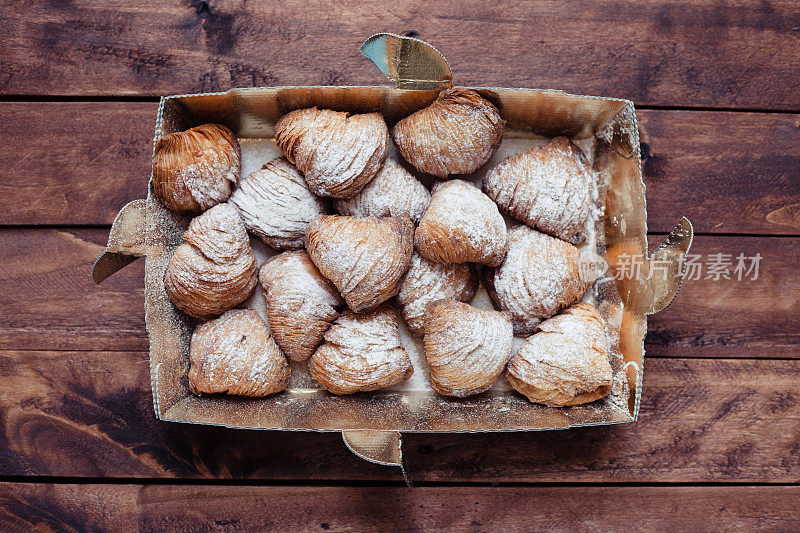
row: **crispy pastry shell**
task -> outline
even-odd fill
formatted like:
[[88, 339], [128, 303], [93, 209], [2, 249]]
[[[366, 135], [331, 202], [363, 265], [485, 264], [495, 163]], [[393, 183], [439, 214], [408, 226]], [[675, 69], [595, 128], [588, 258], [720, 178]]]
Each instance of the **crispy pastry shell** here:
[[155, 194], [168, 209], [178, 212], [198, 213], [227, 200], [239, 178], [241, 167], [240, 145], [229, 128], [219, 124], [206, 124], [188, 130], [167, 135], [160, 139], [155, 147], [152, 180]]
[[594, 401], [608, 395], [612, 387], [612, 370], [609, 360], [607, 343], [603, 321], [595, 307], [584, 302], [573, 305], [562, 313], [543, 322], [539, 327], [539, 331], [530, 337], [509, 362], [506, 375], [511, 386], [533, 402], [555, 407], [578, 405]]
[[221, 317], [198, 326], [192, 337], [190, 351], [190, 369], [188, 375], [190, 390], [196, 395], [222, 393], [252, 397], [262, 397], [282, 391], [289, 383], [290, 367], [277, 345], [270, 336], [269, 329], [257, 312], [245, 309], [236, 309], [224, 313]]
[[235, 208], [226, 203], [213, 207], [191, 221], [188, 230], [183, 234], [184, 243], [178, 246], [168, 265], [164, 280], [166, 291], [173, 302], [179, 309], [195, 317], [206, 318], [216, 316], [236, 306], [249, 296], [257, 283], [256, 258], [252, 251], [246, 230]]
[[440, 178], [455, 174], [467, 174], [475, 171], [493, 156], [501, 142], [505, 123], [496, 107], [471, 89], [453, 88], [442, 91], [431, 105], [405, 118], [396, 124], [392, 132], [395, 143], [402, 156], [417, 169]]

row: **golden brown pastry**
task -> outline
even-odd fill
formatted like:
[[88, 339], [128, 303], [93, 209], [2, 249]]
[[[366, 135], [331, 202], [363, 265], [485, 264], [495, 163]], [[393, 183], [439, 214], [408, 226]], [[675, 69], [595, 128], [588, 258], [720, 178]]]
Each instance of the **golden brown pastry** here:
[[480, 310], [468, 304], [452, 300], [440, 300], [428, 306], [425, 318], [425, 334], [423, 339], [426, 357], [431, 366], [431, 384], [435, 391], [443, 395], [464, 397], [483, 392], [491, 388], [511, 356], [513, 337], [512, 327], [508, 313]]
[[339, 317], [325, 334], [325, 341], [317, 350], [309, 360], [309, 371], [322, 387], [335, 394], [348, 394], [360, 391], [371, 391], [405, 381], [412, 375], [414, 370], [410, 358], [401, 345], [396, 313], [387, 303], [372, 311], [360, 314], [347, 310]]
[[502, 139], [504, 124], [496, 107], [473, 91], [461, 88], [443, 90], [431, 105], [407, 117], [396, 124], [392, 132], [395, 143], [402, 156], [417, 169], [444, 179], [452, 174], [467, 174], [475, 171], [494, 155]]
[[445, 264], [433, 262], [415, 253], [412, 258], [409, 268], [401, 281], [397, 299], [402, 311], [403, 317], [410, 331], [416, 335], [422, 335], [424, 328], [424, 317], [428, 305], [439, 300], [456, 300], [469, 303], [474, 297], [478, 286], [478, 277], [474, 268], [468, 264]]
[[190, 390], [196, 395], [222, 393], [252, 397], [262, 397], [282, 391], [289, 384], [290, 368], [286, 359], [272, 338], [266, 324], [256, 311], [245, 309], [235, 309], [225, 313], [220, 317], [198, 326], [192, 336], [190, 351], [190, 369], [188, 375]]
[[413, 250], [412, 238], [413, 225], [408, 217], [364, 218], [331, 215], [318, 218], [308, 226], [306, 239], [309, 256], [322, 274], [333, 282], [351, 309], [356, 312], [367, 310], [394, 296], [399, 288], [399, 281], [407, 269]]
[[293, 251], [283, 253], [273, 257], [261, 267], [259, 274], [260, 282], [263, 288], [270, 327], [277, 343], [289, 359], [300, 361], [307, 360], [322, 342], [324, 333], [339, 315], [339, 310], [344, 303], [332, 283], [321, 274], [305, 251]]
[[206, 318], [218, 315], [236, 306], [248, 297], [257, 283], [257, 265], [246, 230], [235, 208], [225, 202], [211, 208], [191, 221], [188, 230], [183, 234], [184, 243], [178, 246], [168, 265], [164, 280], [166, 290], [173, 303], [181, 310], [195, 317]]
[[162, 137], [156, 144], [153, 163], [153, 188], [156, 195], [166, 207], [173, 211], [198, 213], [227, 200], [239, 178], [241, 167], [240, 145], [229, 128], [219, 124], [206, 124], [182, 132], [174, 133]]
[[529, 226], [572, 243], [579, 244], [585, 241], [584, 230], [591, 203], [592, 175], [582, 152], [565, 137], [558, 137], [548, 141], [545, 145], [508, 157], [488, 172], [483, 179], [483, 190], [506, 213]]
[[289, 161], [296, 165], [303, 174], [311, 190], [317, 195], [338, 198], [349, 198], [358, 193], [376, 174], [386, 158], [388, 142], [388, 130], [381, 113], [355, 114], [319, 109], [315, 107], [293, 111], [282, 117], [275, 126], [275, 140]]
[[495, 203], [474, 186], [462, 180], [452, 180], [438, 183], [434, 187], [430, 205], [416, 229], [415, 244], [421, 255], [433, 261], [443, 263], [457, 263], [474, 262], [494, 266], [501, 264], [505, 256], [507, 245], [507, 235], [506, 224]]
[[334, 205], [337, 212], [342, 215], [357, 216], [365, 217], [370, 216], [382, 217], [387, 216], [407, 216], [417, 224], [430, 203], [430, 194], [423, 184], [398, 163], [391, 159], [387, 158], [382, 167], [373, 180], [368, 183], [360, 192], [351, 198], [342, 200], [335, 200]]
[[556, 316], [541, 323], [537, 332], [528, 339], [509, 362], [506, 376], [512, 387], [527, 397], [530, 401], [556, 407], [584, 404], [609, 395], [612, 387], [612, 369], [610, 364], [603, 322], [596, 308], [588, 303], [578, 303]]
[[484, 282], [488, 292], [498, 307], [511, 313], [515, 334], [525, 335], [531, 333], [540, 321], [577, 302], [592, 284], [581, 279], [579, 267], [580, 252], [574, 245], [521, 225], [513, 228], [508, 232], [509, 246], [505, 260], [499, 268], [484, 270]]
[[310, 191], [303, 177], [292, 164], [284, 158], [276, 158], [242, 180], [230, 198], [230, 202], [238, 209], [246, 228], [270, 246], [279, 249], [297, 249], [303, 247], [306, 227], [311, 221], [328, 213], [325, 202]]

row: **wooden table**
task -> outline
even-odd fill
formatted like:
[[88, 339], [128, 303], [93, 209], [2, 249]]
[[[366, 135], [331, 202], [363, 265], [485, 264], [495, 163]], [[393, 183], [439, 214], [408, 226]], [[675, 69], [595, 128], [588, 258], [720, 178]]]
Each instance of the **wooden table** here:
[[[373, 2], [294, 0], [283, 3], [232, 2], [12, 1], [0, 10], [0, 322], [0, 529], [188, 529], [196, 531], [248, 528], [385, 530], [394, 528], [535, 529], [800, 529], [800, 8], [796, 1], [722, 1], [546, 3], [492, 2]], [[419, 36], [438, 47], [452, 64], [456, 84], [548, 88], [633, 99], [638, 108], [652, 247], [685, 214], [697, 230], [693, 254], [762, 254], [758, 279], [689, 279], [672, 307], [650, 319], [641, 417], [635, 424], [558, 432], [407, 436], [405, 446], [416, 488], [406, 490], [397, 470], [363, 462], [348, 452], [337, 434], [251, 432], [157, 422], [153, 413], [143, 312], [143, 262], [138, 262], [96, 288], [89, 269], [105, 243], [112, 218], [125, 202], [145, 196], [159, 95], [222, 90], [239, 86], [384, 84], [379, 72], [355, 51], [363, 38], [381, 30]]]

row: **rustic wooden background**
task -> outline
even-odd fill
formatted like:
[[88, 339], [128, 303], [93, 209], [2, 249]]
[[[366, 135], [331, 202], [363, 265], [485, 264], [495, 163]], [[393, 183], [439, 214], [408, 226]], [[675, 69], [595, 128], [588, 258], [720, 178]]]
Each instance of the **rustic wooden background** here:
[[[10, 0], [0, 8], [0, 518], [0, 529], [223, 530], [236, 527], [326, 530], [416, 528], [513, 529], [800, 529], [800, 57], [800, 8], [796, 0], [577, 2], [396, 1], [179, 2]], [[364, 38], [378, 31], [405, 33], [430, 41], [449, 59], [457, 84], [548, 88], [633, 99], [638, 104], [652, 246], [685, 214], [696, 225], [695, 253], [763, 254], [758, 280], [687, 281], [673, 306], [650, 320], [641, 420], [624, 426], [534, 434], [409, 435], [405, 447], [418, 489], [405, 489], [397, 470], [363, 462], [348, 452], [336, 434], [250, 432], [156, 422], [152, 407], [143, 312], [143, 264], [135, 264], [96, 287], [90, 279], [90, 266], [102, 249], [117, 209], [146, 193], [158, 96], [261, 85], [385, 84], [379, 72], [355, 51]]]

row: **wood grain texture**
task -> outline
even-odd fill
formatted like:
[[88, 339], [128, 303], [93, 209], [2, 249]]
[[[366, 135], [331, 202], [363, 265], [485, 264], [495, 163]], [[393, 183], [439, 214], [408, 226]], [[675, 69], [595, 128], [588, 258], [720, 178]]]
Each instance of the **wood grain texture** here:
[[[648, 318], [648, 333], [644, 343], [648, 356], [753, 357], [800, 357], [800, 278], [797, 273], [800, 254], [800, 239], [793, 237], [755, 237], [701, 236], [695, 238], [689, 254], [698, 256], [703, 266], [699, 279], [691, 279], [687, 275], [675, 301], [665, 310]], [[761, 254], [758, 278], [754, 280], [744, 277], [740, 282], [734, 273], [737, 258], [742, 253], [746, 258]], [[731, 262], [730, 279], [709, 279], [710, 272], [708, 266], [715, 254], [726, 254]], [[664, 236], [650, 236], [648, 240], [651, 253], [663, 240]]]
[[467, 85], [537, 87], [633, 99], [640, 104], [762, 108], [800, 110], [800, 92], [795, 82], [800, 75], [800, 40], [796, 37], [800, 19], [794, 0], [759, 2], [732, 0], [710, 4], [697, 0], [665, 4], [651, 0], [627, 4], [605, 0], [576, 6], [566, 3], [483, 2], [478, 0], [436, 3], [402, 0], [385, 5], [358, 1], [335, 2], [295, 0], [278, 4], [231, 1], [146, 3], [109, 0], [41, 3], [14, 0], [0, 12], [0, 26], [8, 30], [0, 55], [0, 92], [7, 94], [110, 95], [153, 95], [217, 91], [239, 86], [289, 85], [372, 84], [382, 81], [379, 72], [355, 52], [363, 39], [382, 30], [415, 35], [437, 47], [450, 62], [457, 83]]
[[[647, 189], [649, 230], [668, 233], [683, 214], [691, 219], [697, 232], [730, 233], [800, 234], [800, 115], [778, 114], [639, 110], [643, 164]], [[153, 129], [157, 103], [104, 102], [100, 103], [0, 103], [0, 193], [0, 225], [37, 224], [92, 225], [110, 224], [121, 207], [128, 202], [145, 196], [151, 167]]]
[[[107, 229], [40, 229], [20, 228], [0, 230], [0, 303], [0, 349], [70, 350], [147, 350], [149, 345], [144, 325], [143, 260], [138, 260], [97, 287], [90, 278], [91, 266], [106, 244]], [[691, 251], [706, 258], [712, 253], [762, 255], [758, 280], [750, 281], [699, 279], [685, 282], [677, 299], [667, 310], [650, 318], [646, 347], [648, 354], [661, 356], [770, 357], [800, 357], [800, 279], [797, 275], [797, 258], [800, 254], [800, 237], [697, 237]], [[664, 237], [653, 236], [650, 240], [651, 251]]]
[[91, 279], [91, 266], [106, 246], [108, 231], [95, 229], [73, 230], [26, 230], [0, 230], [0, 307], [0, 348], [34, 349], [56, 344], [61, 349], [147, 350], [149, 345], [144, 322], [144, 260], [138, 260], [98, 287]]
[[118, 212], [127, 202], [146, 196], [151, 170], [157, 103], [93, 103], [63, 102], [59, 103], [0, 103], [0, 195], [0, 224], [110, 224]]
[[8, 484], [0, 484], [0, 525], [9, 530], [33, 529], [67, 531], [83, 530], [152, 531], [174, 530], [189, 531], [277, 530], [288, 531], [382, 531], [410, 530], [441, 531], [464, 530], [487, 531], [603, 531], [794, 530], [800, 526], [796, 501], [800, 496], [799, 487], [512, 487], [383, 488], [317, 487], [262, 487]]
[[638, 110], [637, 116], [639, 120], [643, 176], [647, 188], [648, 226], [650, 231], [669, 232], [681, 216], [687, 216], [694, 224], [695, 232], [724, 233], [800, 234], [800, 115], [747, 113]]
[[[406, 434], [403, 446], [411, 479], [434, 482], [728, 482], [798, 483], [800, 474], [800, 360], [736, 360], [648, 359], [645, 366], [644, 391], [640, 420], [632, 424], [546, 432], [478, 434]], [[348, 452], [337, 433], [250, 431], [156, 421], [153, 411], [147, 357], [144, 352], [60, 352], [0, 351], [4, 388], [0, 401], [0, 475], [37, 475], [114, 477], [330, 480], [401, 480], [398, 469], [364, 462]]]

